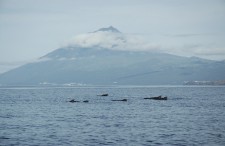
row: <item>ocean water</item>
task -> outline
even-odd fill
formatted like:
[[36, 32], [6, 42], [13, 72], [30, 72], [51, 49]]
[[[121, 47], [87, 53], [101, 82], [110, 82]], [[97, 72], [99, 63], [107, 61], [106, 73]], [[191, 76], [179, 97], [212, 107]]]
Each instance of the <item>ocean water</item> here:
[[[0, 87], [0, 145], [15, 145], [28, 146], [32, 145], [47, 146], [52, 146], [59, 145], [68, 146], [72, 145], [76, 146], [123, 145], [135, 146], [142, 145], [157, 145], [197, 146], [201, 145], [210, 146], [225, 146], [225, 87], [173, 86], [145, 86], [141, 87], [131, 86], [121, 86], [105, 87], [101, 87], [6, 87]], [[161, 95], [169, 97], [167, 101], [146, 100], [142, 98]], [[75, 99], [80, 101], [89, 100], [89, 103], [79, 102], [74, 103], [66, 102], [71, 99]], [[117, 99], [128, 99], [128, 102], [114, 101], [110, 101]], [[96, 96], [107, 92], [110, 95], [106, 97]]]

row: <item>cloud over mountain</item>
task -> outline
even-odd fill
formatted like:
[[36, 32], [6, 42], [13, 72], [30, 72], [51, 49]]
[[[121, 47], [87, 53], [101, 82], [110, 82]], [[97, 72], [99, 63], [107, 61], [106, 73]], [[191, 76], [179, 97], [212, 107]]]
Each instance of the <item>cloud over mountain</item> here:
[[[99, 30], [88, 33], [81, 34], [76, 36], [67, 42], [63, 47], [67, 47], [72, 48], [76, 47], [87, 48], [101, 48], [113, 50], [130, 51], [146, 51], [157, 52], [168, 53], [176, 55], [184, 56], [188, 57], [193, 56], [201, 57], [201, 58], [222, 60], [224, 58], [225, 54], [224, 48], [220, 44], [220, 40], [215, 41], [214, 35], [200, 34], [189, 34], [167, 35], [160, 34], [156, 35], [130, 34], [120, 32], [119, 30], [111, 26], [106, 28], [100, 28]], [[202, 42], [207, 40], [207, 44]]]
[[78, 35], [70, 40], [68, 44], [72, 47], [76, 46], [84, 48], [96, 47], [100, 48], [116, 50], [131, 51], [150, 51], [148, 50], [154, 51], [158, 51], [156, 50], [160, 47], [159, 46], [152, 44], [146, 41], [142, 36], [126, 34], [121, 33], [116, 29], [112, 27], [107, 27], [109, 28], [102, 28], [97, 31], [89, 33]]

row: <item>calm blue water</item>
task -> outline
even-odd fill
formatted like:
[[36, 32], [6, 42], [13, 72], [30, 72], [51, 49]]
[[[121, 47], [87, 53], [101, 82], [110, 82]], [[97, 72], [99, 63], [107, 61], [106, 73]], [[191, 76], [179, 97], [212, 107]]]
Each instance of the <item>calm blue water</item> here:
[[[105, 145], [175, 145], [179, 146], [186, 145], [192, 145], [225, 146], [225, 87], [131, 87], [100, 87], [60, 88], [40, 87], [0, 88], [0, 145], [41, 145], [45, 146], [62, 145], [88, 145], [92, 146]], [[165, 101], [143, 100], [144, 97], [158, 96], [159, 95], [167, 95], [169, 100]], [[89, 103], [71, 103], [66, 101], [74, 98], [77, 100], [89, 100]], [[113, 99], [123, 99], [128, 98], [128, 102], [120, 102], [110, 101]], [[95, 96], [103, 93], [109, 93], [108, 97]]]

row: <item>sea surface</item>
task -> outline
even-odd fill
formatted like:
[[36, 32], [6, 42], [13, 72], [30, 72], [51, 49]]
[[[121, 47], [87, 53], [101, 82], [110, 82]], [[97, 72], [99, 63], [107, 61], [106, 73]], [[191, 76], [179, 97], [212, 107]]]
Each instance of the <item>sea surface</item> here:
[[[65, 146], [82, 146], [119, 145], [138, 146], [146, 145], [152, 146], [157, 145], [170, 146], [197, 146], [201, 145], [208, 146], [225, 146], [225, 87], [195, 86], [92, 86], [90, 87], [0, 87], [0, 146], [16, 145], [29, 146], [33, 145], [42, 146], [54, 146], [58, 145]], [[167, 96], [168, 100], [164, 101], [148, 100], [142, 98], [156, 96], [159, 95]], [[104, 97], [96, 95], [107, 93], [110, 95]], [[79, 101], [74, 103], [67, 102], [72, 99]], [[111, 100], [127, 99], [127, 101], [111, 101]], [[89, 99], [88, 103], [81, 102]]]

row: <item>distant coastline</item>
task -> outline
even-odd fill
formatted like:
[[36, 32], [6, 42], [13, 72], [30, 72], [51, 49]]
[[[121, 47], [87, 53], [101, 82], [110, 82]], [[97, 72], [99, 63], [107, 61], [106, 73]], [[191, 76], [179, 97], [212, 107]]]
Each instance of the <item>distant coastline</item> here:
[[214, 86], [221, 85], [225, 85], [225, 80], [219, 80], [217, 81], [186, 81], [185, 80], [184, 85], [216, 85]]

